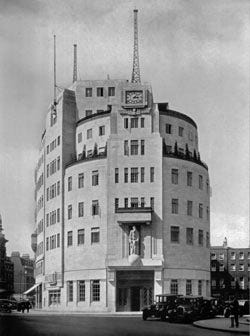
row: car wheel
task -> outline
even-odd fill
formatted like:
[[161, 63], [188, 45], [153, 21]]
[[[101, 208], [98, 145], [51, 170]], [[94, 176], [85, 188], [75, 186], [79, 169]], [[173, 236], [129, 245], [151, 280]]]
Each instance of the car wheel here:
[[145, 322], [147, 319], [147, 314], [143, 312], [142, 317], [142, 318]]

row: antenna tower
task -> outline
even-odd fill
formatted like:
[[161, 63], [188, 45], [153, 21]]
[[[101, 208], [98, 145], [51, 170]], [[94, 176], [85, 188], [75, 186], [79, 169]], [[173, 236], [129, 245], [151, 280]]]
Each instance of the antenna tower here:
[[134, 40], [133, 59], [133, 65], [132, 78], [131, 82], [134, 83], [141, 83], [140, 75], [139, 60], [138, 40], [138, 21], [137, 17], [138, 9], [134, 9]]
[[74, 58], [73, 73], [73, 83], [77, 81], [77, 44], [74, 44]]
[[56, 35], [54, 35], [54, 94], [53, 105], [51, 106], [51, 110], [53, 117], [56, 117], [56, 107], [57, 103], [56, 98], [56, 86], [57, 88], [56, 83]]

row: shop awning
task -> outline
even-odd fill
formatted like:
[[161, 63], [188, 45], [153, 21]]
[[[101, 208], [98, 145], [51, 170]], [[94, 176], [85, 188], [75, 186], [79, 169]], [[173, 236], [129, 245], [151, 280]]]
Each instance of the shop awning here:
[[23, 293], [24, 294], [26, 295], [27, 294], [31, 292], [41, 284], [40, 283], [33, 285], [33, 286]]

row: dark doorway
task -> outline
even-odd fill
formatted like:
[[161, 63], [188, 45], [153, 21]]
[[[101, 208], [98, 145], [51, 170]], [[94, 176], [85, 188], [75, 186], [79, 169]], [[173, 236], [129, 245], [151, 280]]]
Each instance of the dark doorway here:
[[131, 311], [139, 311], [140, 309], [140, 287], [131, 287]]

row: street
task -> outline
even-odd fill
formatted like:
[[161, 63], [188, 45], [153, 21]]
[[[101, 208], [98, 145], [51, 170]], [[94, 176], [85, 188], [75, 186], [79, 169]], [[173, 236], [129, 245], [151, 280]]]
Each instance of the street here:
[[182, 336], [198, 336], [233, 335], [232, 333], [222, 332], [197, 328], [191, 325], [170, 323], [154, 320], [142, 321], [141, 317], [100, 316], [96, 315], [87, 316], [85, 315], [48, 315], [44, 316], [14, 313], [10, 314], [4, 314], [0, 315], [0, 336], [32, 336], [30, 335], [58, 336], [84, 335], [89, 336], [132, 336], [136, 335], [151, 336], [155, 335]]

